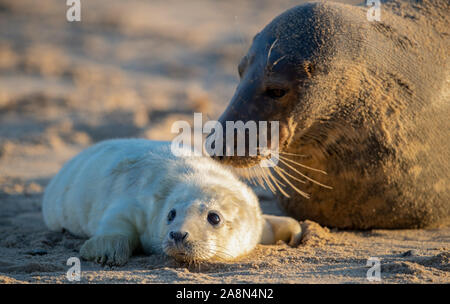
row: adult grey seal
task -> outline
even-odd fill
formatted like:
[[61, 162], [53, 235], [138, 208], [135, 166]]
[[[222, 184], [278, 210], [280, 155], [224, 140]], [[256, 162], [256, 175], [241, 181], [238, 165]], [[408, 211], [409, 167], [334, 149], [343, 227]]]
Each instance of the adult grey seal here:
[[[280, 121], [280, 153], [278, 166], [272, 171], [280, 183], [271, 181], [286, 194], [278, 192], [279, 203], [286, 212], [300, 220], [310, 219], [328, 226], [351, 229], [428, 227], [448, 224], [450, 215], [450, 149], [449, 56], [450, 5], [448, 0], [424, 0], [420, 1], [383, 1], [381, 5], [381, 21], [368, 21], [366, 7], [327, 2], [307, 3], [290, 9], [278, 16], [256, 35], [248, 52], [239, 65], [240, 82], [228, 107], [219, 119], [226, 130], [225, 121]], [[223, 162], [239, 167], [255, 167], [262, 157], [217, 157]]]

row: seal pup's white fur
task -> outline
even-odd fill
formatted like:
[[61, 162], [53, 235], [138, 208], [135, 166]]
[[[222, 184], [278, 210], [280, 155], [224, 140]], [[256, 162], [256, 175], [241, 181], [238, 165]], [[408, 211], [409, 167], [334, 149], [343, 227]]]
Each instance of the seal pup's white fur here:
[[134, 250], [139, 246], [147, 253], [164, 253], [180, 260], [190, 261], [234, 259], [251, 251], [257, 243], [272, 244], [281, 239], [295, 245], [299, 242], [301, 229], [297, 221], [291, 218], [262, 215], [257, 198], [249, 187], [237, 179], [231, 171], [208, 157], [190, 156], [186, 153], [179, 157], [172, 155], [170, 142], [161, 142], [139, 139], [122, 139], [104, 141], [85, 150], [68, 162], [52, 180], [45, 191], [43, 202], [43, 214], [46, 225], [52, 230], [58, 231], [65, 229], [78, 236], [89, 237], [79, 252], [83, 258], [112, 265], [120, 265], [126, 263]]

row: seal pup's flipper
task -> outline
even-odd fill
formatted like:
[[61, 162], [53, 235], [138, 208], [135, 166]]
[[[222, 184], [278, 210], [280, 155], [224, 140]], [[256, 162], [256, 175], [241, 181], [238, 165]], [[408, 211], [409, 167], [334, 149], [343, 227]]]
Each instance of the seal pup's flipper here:
[[119, 235], [99, 235], [91, 238], [84, 243], [80, 250], [80, 254], [83, 259], [99, 263], [103, 265], [114, 266], [120, 266], [127, 263], [133, 251], [132, 241], [127, 236]]
[[106, 211], [102, 218], [94, 236], [87, 240], [80, 249], [80, 254], [83, 259], [90, 260], [102, 264], [111, 266], [115, 265], [119, 266], [127, 263], [133, 252], [139, 245], [138, 227], [142, 220], [142, 214], [137, 204], [133, 201], [126, 202], [118, 200], [112, 204]]
[[269, 215], [262, 215], [265, 221], [263, 227], [263, 232], [261, 237], [260, 244], [267, 245], [276, 243], [281, 240], [287, 243], [291, 246], [294, 247], [298, 246], [301, 240], [302, 232], [299, 222], [294, 219], [290, 217]]

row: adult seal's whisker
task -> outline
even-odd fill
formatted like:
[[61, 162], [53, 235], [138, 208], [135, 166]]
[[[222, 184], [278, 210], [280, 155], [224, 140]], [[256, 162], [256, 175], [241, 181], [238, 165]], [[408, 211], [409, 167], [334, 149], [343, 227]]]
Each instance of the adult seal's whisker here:
[[326, 172], [322, 170], [310, 167], [295, 161], [286, 157], [284, 157], [280, 155], [279, 158], [280, 159], [282, 159], [291, 163], [310, 170], [321, 173], [322, 174], [327, 175], [327, 172]]

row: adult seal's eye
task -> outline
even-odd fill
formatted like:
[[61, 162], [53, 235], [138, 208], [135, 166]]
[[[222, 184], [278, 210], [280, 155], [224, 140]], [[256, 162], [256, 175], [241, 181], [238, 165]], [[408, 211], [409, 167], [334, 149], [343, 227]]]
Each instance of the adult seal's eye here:
[[207, 217], [208, 221], [211, 225], [216, 226], [220, 224], [221, 220], [220, 216], [216, 213], [214, 212], [210, 212]]
[[172, 209], [168, 214], [168, 222], [174, 221], [172, 220], [175, 218], [176, 214], [176, 210], [174, 209]]
[[276, 99], [278, 99], [282, 97], [286, 94], [287, 91], [283, 89], [275, 88], [268, 88], [267, 90], [266, 88], [265, 94], [271, 98]]

